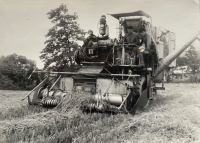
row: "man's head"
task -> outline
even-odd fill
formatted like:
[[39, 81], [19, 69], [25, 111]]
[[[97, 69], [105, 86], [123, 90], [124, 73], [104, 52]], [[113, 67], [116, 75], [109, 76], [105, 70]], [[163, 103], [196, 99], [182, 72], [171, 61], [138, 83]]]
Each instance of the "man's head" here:
[[92, 30], [88, 30], [88, 34], [91, 35], [93, 34], [93, 31]]
[[102, 15], [101, 18], [106, 19], [106, 16], [104, 15]]
[[106, 25], [106, 16], [104, 15], [102, 15], [100, 19], [100, 24], [102, 24]]
[[128, 33], [132, 33], [133, 31], [133, 27], [132, 26], [128, 26], [127, 29], [127, 31]]
[[146, 32], [145, 28], [143, 27], [142, 26], [139, 30], [139, 34], [142, 36], [144, 36]]

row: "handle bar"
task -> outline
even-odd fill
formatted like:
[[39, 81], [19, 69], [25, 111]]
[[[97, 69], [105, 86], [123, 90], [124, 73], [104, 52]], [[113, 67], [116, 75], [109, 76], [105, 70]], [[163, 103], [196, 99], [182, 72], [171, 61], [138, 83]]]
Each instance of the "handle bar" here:
[[139, 47], [139, 46], [133, 43], [125, 43], [121, 44], [117, 44], [117, 45], [130, 46], [134, 46]]

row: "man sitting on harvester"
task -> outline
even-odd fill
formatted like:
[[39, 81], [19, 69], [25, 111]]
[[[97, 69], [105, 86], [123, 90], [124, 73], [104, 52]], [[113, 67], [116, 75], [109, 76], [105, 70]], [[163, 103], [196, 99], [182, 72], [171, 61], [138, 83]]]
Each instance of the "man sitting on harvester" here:
[[82, 47], [84, 47], [89, 44], [91, 48], [92, 45], [92, 42], [97, 42], [97, 37], [94, 35], [92, 30], [88, 30], [88, 34], [89, 36], [85, 39], [83, 44]]
[[[127, 56], [129, 56], [133, 58], [134, 60], [132, 64], [135, 64], [136, 63], [137, 51], [137, 47], [138, 49], [137, 45], [139, 45], [139, 39], [138, 34], [133, 31], [133, 27], [132, 26], [128, 26], [127, 29], [127, 33], [125, 34], [124, 41], [126, 43], [131, 45], [126, 46], [125, 50], [126, 56], [126, 60], [127, 58]], [[128, 53], [129, 55], [127, 55]]]
[[92, 42], [97, 42], [99, 40], [104, 40], [109, 38], [109, 28], [106, 22], [106, 16], [104, 15], [102, 15], [99, 22], [100, 26], [99, 28], [99, 32], [100, 36], [96, 36], [94, 35], [92, 30], [88, 30], [88, 35], [89, 35], [84, 41], [84, 45], [83, 43], [82, 47], [86, 47], [84, 46], [89, 45], [90, 47], [92, 46]]

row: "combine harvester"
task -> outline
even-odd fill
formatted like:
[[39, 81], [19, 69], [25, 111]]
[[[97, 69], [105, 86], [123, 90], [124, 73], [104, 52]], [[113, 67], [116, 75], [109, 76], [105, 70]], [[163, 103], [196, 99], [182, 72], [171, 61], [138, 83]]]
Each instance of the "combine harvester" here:
[[[24, 98], [28, 97], [29, 104], [34, 104], [54, 107], [59, 104], [67, 93], [72, 93], [75, 91], [81, 90], [90, 95], [94, 102], [92, 103], [86, 102], [80, 106], [82, 110], [93, 110], [102, 112], [114, 109], [118, 111], [125, 111], [133, 115], [137, 109], [146, 107], [148, 105], [148, 101], [152, 99], [157, 90], [164, 90], [164, 84], [160, 87], [156, 87], [155, 81], [164, 81], [165, 77], [165, 69], [172, 67], [176, 65], [175, 59], [191, 44], [197, 39], [198, 34], [196, 35], [184, 46], [175, 50], [175, 34], [167, 30], [153, 26], [151, 16], [142, 11], [138, 11], [129, 13], [109, 14], [119, 20], [119, 26], [118, 28], [119, 38], [114, 40], [107, 38], [99, 39], [91, 43], [96, 46], [90, 46], [91, 44], [86, 45], [85, 50], [79, 50], [75, 52], [75, 61], [80, 65], [80, 69], [76, 72], [48, 72], [57, 76], [48, 76]], [[134, 30], [137, 34], [140, 27], [144, 27], [149, 34], [153, 37], [156, 45], [157, 52], [148, 55], [149, 60], [144, 62], [146, 66], [140, 65], [140, 59], [136, 56], [127, 58], [126, 53], [126, 48], [131, 46], [134, 47], [138, 45], [124, 43], [123, 36], [127, 31], [127, 26], [132, 26]], [[142, 53], [144, 50], [138, 51], [138, 55]], [[46, 72], [44, 71], [34, 71], [35, 73], [40, 72]], [[131, 62], [135, 59], [135, 63]], [[56, 84], [57, 88], [54, 88]]]

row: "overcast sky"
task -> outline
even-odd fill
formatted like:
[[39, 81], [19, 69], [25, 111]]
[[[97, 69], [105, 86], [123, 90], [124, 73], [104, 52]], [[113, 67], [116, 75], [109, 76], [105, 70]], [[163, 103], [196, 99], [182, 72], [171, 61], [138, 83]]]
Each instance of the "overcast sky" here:
[[[161, 27], [169, 30], [176, 33], [177, 48], [184, 44], [184, 40], [185, 41], [194, 35], [195, 32], [200, 30], [200, 16], [198, 0], [0, 0], [0, 56], [4, 55], [6, 56], [14, 53], [25, 56], [29, 59], [35, 60], [39, 68], [43, 68], [43, 64], [39, 58], [40, 52], [44, 47], [45, 36], [52, 25], [48, 19], [46, 14], [51, 10], [57, 8], [61, 3], [66, 4], [69, 10], [69, 13], [73, 14], [75, 12], [78, 14], [79, 18], [78, 22], [81, 28], [85, 30], [92, 29], [97, 36], [98, 33], [97, 25], [101, 15], [105, 15], [111, 13], [131, 12], [139, 10], [143, 10], [151, 16], [153, 20], [153, 25]], [[110, 34], [111, 39], [116, 37], [116, 28], [118, 21], [114, 18], [108, 15], [107, 16], [107, 22], [109, 26]]]

